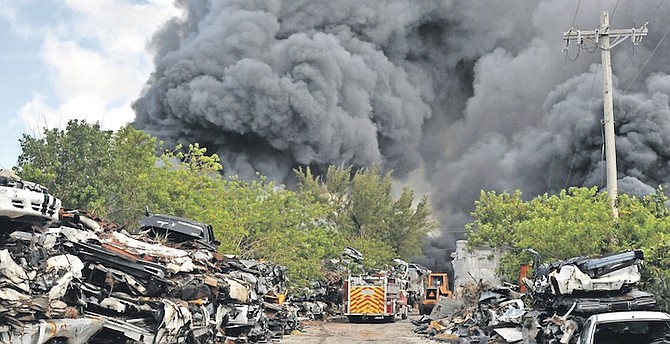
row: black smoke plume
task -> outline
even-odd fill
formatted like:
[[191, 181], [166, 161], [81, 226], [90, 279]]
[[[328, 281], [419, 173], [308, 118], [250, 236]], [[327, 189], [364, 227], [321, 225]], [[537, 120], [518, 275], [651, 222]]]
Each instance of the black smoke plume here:
[[419, 192], [428, 193], [444, 227], [426, 248], [426, 265], [436, 266], [446, 260], [481, 190], [521, 190], [528, 197], [573, 186], [604, 186], [600, 54], [592, 45], [580, 47], [573, 43], [566, 52], [562, 34], [572, 27], [593, 31], [598, 25], [601, 10], [610, 11], [612, 29], [639, 27], [648, 20], [649, 34], [637, 47], [626, 41], [612, 50], [615, 87], [615, 114], [620, 192], [641, 195], [650, 193], [670, 176], [670, 64], [666, 63], [670, 42], [663, 40], [670, 27], [670, 4], [656, 1], [578, 1], [390, 0], [384, 1], [326, 0], [181, 0], [184, 16], [172, 19], [156, 33], [151, 43], [156, 67], [139, 99], [133, 105], [137, 115], [133, 125], [169, 142], [199, 142], [222, 157], [226, 174], [252, 177], [256, 171], [278, 181], [289, 181], [293, 167], [308, 165], [321, 172], [330, 164], [362, 166], [377, 164], [394, 171], [399, 183], [409, 184]]

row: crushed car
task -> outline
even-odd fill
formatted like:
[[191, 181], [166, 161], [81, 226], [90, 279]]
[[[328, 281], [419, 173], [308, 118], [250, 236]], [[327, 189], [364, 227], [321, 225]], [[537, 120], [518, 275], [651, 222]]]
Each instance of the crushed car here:
[[[86, 212], [61, 209], [60, 200], [46, 193], [46, 189], [10, 176], [1, 180], [5, 189], [24, 191], [29, 204], [40, 192], [46, 210], [5, 205], [0, 211], [0, 331], [0, 342], [30, 344], [55, 343], [226, 343], [267, 341], [290, 333], [300, 326], [295, 310], [282, 302], [287, 286], [284, 266], [218, 253], [211, 226], [187, 219], [161, 215], [149, 215], [132, 234], [121, 226], [101, 220]], [[3, 193], [11, 201], [16, 197], [9, 191]]]
[[47, 225], [58, 220], [59, 211], [61, 207], [61, 200], [50, 194], [46, 188], [39, 184], [23, 180], [16, 175], [12, 170], [4, 169], [0, 169], [0, 218], [16, 220], [20, 223], [25, 223], [43, 225]]
[[208, 249], [215, 251], [221, 243], [215, 239], [213, 230], [211, 225], [179, 217], [161, 214], [151, 214], [147, 209], [147, 216], [140, 221], [139, 230], [146, 233], [154, 238], [161, 238], [171, 242], [180, 244], [184, 243], [188, 244], [197, 243]]
[[533, 300], [538, 308], [563, 312], [574, 306], [576, 313], [591, 313], [622, 310], [644, 310], [653, 308], [656, 304], [654, 295], [636, 288], [641, 278], [639, 268], [644, 259], [643, 252], [638, 249], [596, 257], [578, 257], [567, 260], [543, 264], [536, 262], [537, 272], [533, 280], [525, 279], [524, 283], [533, 296]]
[[[527, 291], [521, 294], [519, 286], [513, 285], [496, 286], [480, 281], [466, 283], [455, 289], [455, 298], [442, 298], [430, 314], [414, 321], [415, 332], [437, 340], [462, 343], [576, 343], [605, 343], [594, 338], [593, 322], [615, 320], [630, 324], [628, 328], [650, 326], [650, 323], [633, 324], [631, 319], [634, 315], [647, 317], [665, 316], [654, 311], [657, 303], [654, 295], [638, 288], [640, 279], [639, 268], [645, 258], [641, 250], [632, 250], [596, 257], [580, 257], [543, 264], [537, 253], [534, 265], [536, 269], [533, 278], [524, 278], [523, 283]], [[666, 343], [655, 339], [647, 343]], [[663, 326], [654, 322], [653, 326]]]

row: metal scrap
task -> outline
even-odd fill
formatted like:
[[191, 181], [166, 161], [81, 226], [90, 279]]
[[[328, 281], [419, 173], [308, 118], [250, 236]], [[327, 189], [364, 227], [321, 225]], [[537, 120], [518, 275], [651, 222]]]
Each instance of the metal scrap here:
[[592, 314], [620, 310], [644, 310], [653, 308], [656, 304], [654, 296], [637, 288], [640, 277], [638, 269], [643, 259], [642, 251], [634, 250], [593, 258], [579, 257], [547, 264], [536, 263], [534, 279], [525, 278], [526, 293], [519, 293], [516, 286], [495, 286], [485, 283], [466, 283], [456, 288], [455, 299], [442, 298], [430, 315], [414, 321], [416, 333], [438, 340], [453, 343], [522, 343], [526, 344], [547, 343], [574, 343], [586, 318]]
[[[182, 218], [152, 215], [135, 234], [125, 231], [122, 226], [103, 221], [85, 212], [60, 209], [60, 202], [38, 184], [22, 181], [13, 175], [0, 174], [0, 223], [0, 342], [7, 343], [147, 343], [225, 343], [266, 341], [289, 333], [298, 328], [297, 307], [285, 303], [286, 279], [284, 267], [271, 263], [218, 254], [210, 226]], [[180, 236], [179, 227], [170, 227], [169, 238], [153, 236], [145, 230], [158, 218], [177, 221], [191, 232]], [[45, 209], [23, 208], [2, 197], [16, 194]], [[195, 229], [207, 230], [201, 237]], [[41, 197], [37, 204], [30, 198]]]

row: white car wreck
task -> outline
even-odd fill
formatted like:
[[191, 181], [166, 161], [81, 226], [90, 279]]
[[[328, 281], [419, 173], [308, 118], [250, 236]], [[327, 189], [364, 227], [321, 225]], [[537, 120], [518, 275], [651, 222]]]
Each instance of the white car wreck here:
[[39, 184], [22, 180], [10, 170], [2, 169], [0, 172], [0, 218], [8, 218], [15, 221], [41, 225], [47, 225], [58, 220], [61, 204], [61, 200], [50, 194], [46, 188]]
[[621, 291], [637, 284], [641, 278], [638, 267], [643, 260], [643, 254], [641, 250], [635, 250], [626, 252], [613, 254], [596, 258], [580, 258], [565, 262], [556, 267], [549, 275], [553, 294], [562, 295], [571, 294], [579, 292], [606, 291]]
[[670, 315], [664, 312], [652, 311], [629, 311], [627, 312], [617, 312], [597, 314], [590, 317], [585, 322], [577, 343], [582, 344], [605, 344], [634, 343], [657, 344], [666, 344], [670, 343]]

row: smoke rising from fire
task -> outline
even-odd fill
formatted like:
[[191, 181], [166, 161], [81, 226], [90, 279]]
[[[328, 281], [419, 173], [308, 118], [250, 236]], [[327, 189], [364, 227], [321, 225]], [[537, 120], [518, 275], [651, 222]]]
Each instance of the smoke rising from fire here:
[[422, 1], [400, 0], [378, 1], [249, 0], [179, 1], [186, 15], [167, 22], [150, 43], [157, 68], [134, 106], [137, 116], [133, 125], [169, 142], [199, 142], [221, 156], [227, 175], [253, 176], [256, 171], [281, 182], [291, 178], [291, 169], [308, 164], [319, 171], [331, 164], [363, 166], [377, 164], [392, 170], [399, 181], [429, 194], [444, 229], [427, 250], [428, 259], [445, 260], [481, 190], [521, 190], [528, 197], [573, 186], [604, 186], [600, 52], [571, 45], [565, 54], [562, 34], [573, 25], [589, 31], [598, 27], [600, 10], [610, 10], [612, 28], [638, 27], [649, 20], [649, 34], [638, 47], [626, 41], [612, 50], [615, 90], [615, 115], [620, 192], [642, 195], [667, 182], [670, 175], [670, 66], [664, 61], [670, 42], [662, 42], [670, 16], [670, 4], [624, 1], [508, 1], [460, 0]]

